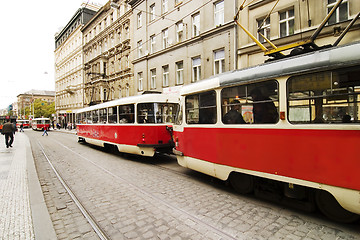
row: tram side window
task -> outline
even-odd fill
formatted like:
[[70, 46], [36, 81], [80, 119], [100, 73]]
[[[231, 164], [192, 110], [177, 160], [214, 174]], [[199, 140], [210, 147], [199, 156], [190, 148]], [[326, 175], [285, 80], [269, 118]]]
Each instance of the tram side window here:
[[359, 66], [351, 68], [308, 74], [289, 78], [287, 84], [288, 91], [287, 95], [288, 101], [288, 118], [291, 123], [305, 124], [314, 123], [359, 123], [360, 113], [359, 115], [360, 101], [360, 73]]
[[81, 124], [85, 123], [85, 117], [84, 113], [78, 113], [74, 116], [76, 116], [76, 124]]
[[119, 122], [122, 123], [134, 123], [134, 105], [132, 104], [128, 104], [130, 105], [125, 105], [119, 106]]
[[215, 124], [217, 116], [216, 115], [216, 91], [208, 91], [210, 92], [201, 93], [187, 96], [185, 99], [186, 115], [186, 122], [189, 124]]
[[92, 120], [91, 111], [87, 111], [89, 112], [86, 112], [86, 122], [87, 124], [91, 124], [92, 122]]
[[154, 108], [154, 103], [140, 103], [139, 105], [138, 103], [137, 114], [138, 123], [155, 123]]
[[224, 124], [238, 124], [247, 123], [264, 124], [277, 123], [279, 118], [278, 109], [279, 104], [278, 87], [277, 81], [273, 80], [268, 81], [225, 88], [221, 91], [222, 111], [222, 120]]
[[99, 122], [102, 123], [107, 123], [107, 109], [105, 108], [101, 109], [99, 109]]
[[98, 110], [93, 110], [92, 113], [92, 123], [98, 123], [99, 119]]
[[117, 123], [117, 106], [112, 107], [108, 108], [108, 123]]

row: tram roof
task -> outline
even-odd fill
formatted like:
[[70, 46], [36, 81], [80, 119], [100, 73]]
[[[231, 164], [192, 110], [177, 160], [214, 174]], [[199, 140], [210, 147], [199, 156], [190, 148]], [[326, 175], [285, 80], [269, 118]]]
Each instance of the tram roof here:
[[163, 102], [167, 102], [178, 103], [179, 101], [179, 97], [178, 95], [170, 94], [152, 93], [148, 93], [150, 94], [145, 94], [141, 95], [131, 96], [118, 99], [95, 105], [91, 106], [81, 109], [77, 110], [77, 114], [78, 113], [95, 110], [98, 109], [106, 108], [115, 106], [128, 104], [145, 103], [155, 102], [158, 103]]
[[225, 86], [229, 86], [241, 83], [249, 83], [274, 78], [281, 76], [290, 75], [301, 74], [318, 70], [321, 70], [337, 68], [343, 66], [349, 66], [360, 63], [360, 56], [359, 52], [360, 46], [360, 42], [356, 42], [350, 44], [324, 49], [313, 52], [274, 61], [243, 69], [236, 70], [213, 76], [207, 79], [189, 85], [183, 86], [180, 92], [181, 95], [185, 95], [191, 93], [205, 91], [216, 88]]

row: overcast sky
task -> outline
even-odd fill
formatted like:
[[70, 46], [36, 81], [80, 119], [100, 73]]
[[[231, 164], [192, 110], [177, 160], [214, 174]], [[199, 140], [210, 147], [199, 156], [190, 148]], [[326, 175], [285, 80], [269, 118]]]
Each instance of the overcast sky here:
[[[17, 100], [16, 96], [32, 89], [43, 90], [55, 90], [54, 75], [54, 67], [55, 33], [60, 31], [68, 22], [80, 7], [83, 2], [87, 3], [87, 0], [18, 0], [16, 1], [2, 1], [0, 19], [1, 24], [0, 49], [0, 109], [5, 108]], [[109, 0], [89, 0], [92, 2], [103, 5]]]

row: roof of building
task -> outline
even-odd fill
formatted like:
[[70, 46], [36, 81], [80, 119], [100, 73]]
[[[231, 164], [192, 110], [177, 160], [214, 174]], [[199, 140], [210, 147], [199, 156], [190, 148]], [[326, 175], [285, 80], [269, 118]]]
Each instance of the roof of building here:
[[18, 95], [18, 96], [23, 95], [38, 95], [51, 96], [55, 96], [55, 91], [41, 90], [37, 90], [33, 89], [29, 91], [28, 91]]

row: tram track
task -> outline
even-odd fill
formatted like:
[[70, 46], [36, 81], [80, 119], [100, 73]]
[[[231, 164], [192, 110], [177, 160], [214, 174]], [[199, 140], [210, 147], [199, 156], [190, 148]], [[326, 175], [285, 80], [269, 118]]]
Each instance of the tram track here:
[[[286, 211], [263, 202], [246, 198], [239, 198], [216, 191], [209, 191], [201, 184], [209, 181], [206, 176], [184, 168], [178, 168], [171, 156], [161, 155], [156, 160], [151, 158], [138, 158], [134, 156], [126, 156], [122, 154], [99, 151], [100, 148], [80, 144], [75, 147], [73, 141], [60, 138], [40, 138], [42, 145], [38, 147], [38, 156], [47, 155], [47, 159], [43, 158], [42, 162], [50, 161], [58, 171], [58, 175], [62, 175], [66, 184], [79, 198], [81, 204], [101, 229], [104, 229], [109, 238], [118, 239], [128, 238], [128, 233], [123, 230], [130, 224], [134, 226], [145, 216], [153, 221], [148, 222], [148, 226], [152, 227], [156, 236], [179, 236], [189, 231], [195, 231], [196, 236], [213, 236], [217, 239], [241, 239], [256, 233], [242, 232], [243, 228], [259, 221], [260, 226], [265, 221], [280, 219], [284, 221], [284, 225], [278, 226], [285, 233], [287, 226], [285, 219], [293, 219]], [[302, 225], [304, 221], [313, 223], [319, 219], [306, 216], [294, 217], [293, 224], [298, 223], [310, 231], [309, 225]], [[75, 207], [70, 198], [63, 195], [62, 201], [66, 200], [67, 209], [70, 210]], [[140, 222], [135, 231], [138, 231], [140, 237], [146, 236]], [[265, 238], [268, 230], [264, 229], [256, 234]], [[52, 169], [43, 164], [54, 180], [56, 174], [50, 173]], [[163, 223], [162, 229], [167, 228], [172, 230], [158, 230], [158, 222]], [[56, 183], [55, 193], [61, 188], [60, 183]], [[189, 188], [195, 178], [199, 178], [195, 185]], [[321, 226], [330, 224], [321, 220]], [[225, 214], [221, 219], [216, 214]], [[337, 230], [337, 225], [330, 225]], [[69, 230], [75, 225], [69, 225]], [[34, 145], [38, 145], [35, 138]], [[94, 237], [96, 231], [92, 230]], [[49, 185], [45, 185], [45, 191]], [[280, 223], [274, 223], [277, 227]], [[343, 225], [338, 229], [344, 229]], [[262, 220], [259, 219], [259, 212]], [[172, 234], [177, 231], [177, 235]]]
[[[185, 215], [190, 220], [206, 228], [210, 231], [215, 233], [221, 237], [221, 239], [228, 239], [235, 240], [238, 239], [223, 230], [212, 225], [203, 220], [191, 213], [174, 205], [167, 201], [157, 196], [146, 189], [137, 185], [133, 183], [127, 179], [116, 174], [107, 169], [95, 162], [87, 158], [56, 140], [53, 140], [60, 146], [61, 146], [84, 160], [92, 164], [105, 173], [113, 177], [121, 182], [126, 184], [132, 189], [143, 195], [153, 200], [151, 202], [155, 201], [155, 202], [159, 203], [168, 208], [173, 212], [179, 215]], [[189, 178], [187, 175], [174, 170], [159, 165], [151, 164], [151, 166], [155, 167], [162, 170], [174, 173], [181, 176]], [[101, 229], [98, 231], [101, 232]]]
[[59, 181], [71, 198], [74, 203], [78, 208], [83, 215], [87, 220], [90, 225], [97, 235], [101, 240], [109, 240], [111, 239], [96, 221], [94, 217], [89, 213], [69, 186], [52, 163], [48, 156], [45, 152], [45, 150], [42, 144], [37, 139], [37, 143], [40, 148], [40, 150], [43, 155], [47, 161], [49, 165]]

